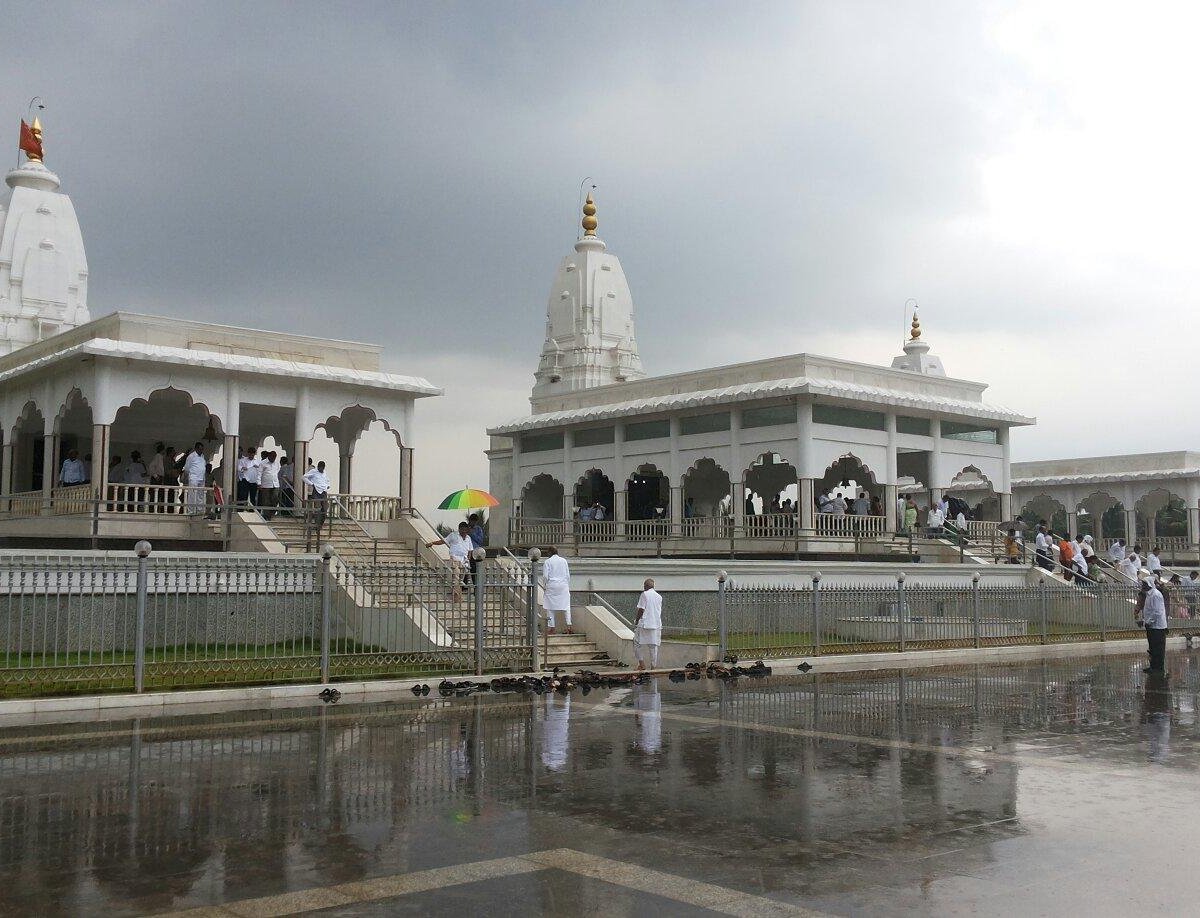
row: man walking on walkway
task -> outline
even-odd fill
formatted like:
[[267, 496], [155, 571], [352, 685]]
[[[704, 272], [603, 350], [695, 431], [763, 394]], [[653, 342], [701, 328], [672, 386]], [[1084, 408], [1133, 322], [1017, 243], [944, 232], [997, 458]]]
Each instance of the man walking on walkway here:
[[638, 661], [638, 670], [645, 670], [648, 657], [651, 669], [657, 668], [662, 625], [661, 617], [662, 605], [662, 597], [655, 589], [655, 580], [647, 578], [644, 582], [644, 590], [639, 597], [635, 625], [635, 649]]

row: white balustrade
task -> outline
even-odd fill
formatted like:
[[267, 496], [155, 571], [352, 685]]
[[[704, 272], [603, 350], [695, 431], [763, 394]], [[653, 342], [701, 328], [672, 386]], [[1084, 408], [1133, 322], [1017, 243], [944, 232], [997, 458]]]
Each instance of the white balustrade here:
[[84, 515], [89, 514], [93, 511], [96, 494], [96, 490], [92, 484], [76, 484], [57, 487], [52, 490], [51, 497], [51, 512], [55, 515]]
[[875, 537], [883, 535], [886, 529], [886, 518], [882, 516], [818, 513], [815, 517], [816, 532], [820, 536], [827, 536], [839, 538], [852, 538]]

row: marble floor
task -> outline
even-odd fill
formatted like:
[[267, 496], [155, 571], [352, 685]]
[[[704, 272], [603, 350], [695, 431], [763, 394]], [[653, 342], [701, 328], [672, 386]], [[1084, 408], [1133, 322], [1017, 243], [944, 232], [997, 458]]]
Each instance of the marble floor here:
[[798, 914], [1107, 915], [1200, 913], [1200, 889], [1188, 878], [1200, 857], [1200, 652], [1171, 655], [1169, 681], [1146, 681], [1139, 656], [816, 676], [778, 673], [763, 680], [671, 682], [544, 696], [486, 694], [462, 699], [429, 698], [117, 721], [9, 726], [0, 731], [0, 915], [392, 915], [785, 915]]

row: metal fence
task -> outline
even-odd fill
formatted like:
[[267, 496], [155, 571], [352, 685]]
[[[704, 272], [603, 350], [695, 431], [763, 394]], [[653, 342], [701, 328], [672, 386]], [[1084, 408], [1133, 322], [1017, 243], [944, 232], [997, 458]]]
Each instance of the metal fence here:
[[919, 586], [899, 577], [894, 585], [827, 585], [816, 576], [809, 583], [762, 586], [719, 582], [718, 621], [720, 649], [744, 657], [781, 657], [860, 652], [996, 646], [1099, 640], [1140, 635], [1134, 619], [1136, 587], [1112, 583], [1079, 586], [1044, 582], [1037, 585], [986, 585], [975, 579], [951, 586]]
[[467, 572], [433, 568], [417, 562], [351, 565], [333, 556], [152, 555], [146, 542], [143, 557], [89, 553], [4, 556], [0, 562], [0, 696], [41, 695], [81, 691], [121, 690], [425, 675], [447, 672], [526, 671], [536, 664], [529, 581], [493, 562], [481, 562], [473, 582], [461, 583]]

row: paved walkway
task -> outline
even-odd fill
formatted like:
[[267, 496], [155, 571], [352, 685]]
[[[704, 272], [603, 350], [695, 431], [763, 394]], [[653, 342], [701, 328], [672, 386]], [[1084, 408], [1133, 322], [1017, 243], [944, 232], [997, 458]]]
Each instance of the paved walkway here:
[[1199, 762], [1200, 654], [1171, 654], [1171, 682], [1145, 682], [1142, 655], [738, 680], [668, 682], [538, 697], [507, 695], [281, 709], [5, 728], [0, 734], [0, 914], [384, 915], [403, 914], [573, 915], [1018, 914], [1177, 914], [1190, 909], [1190, 884]]

